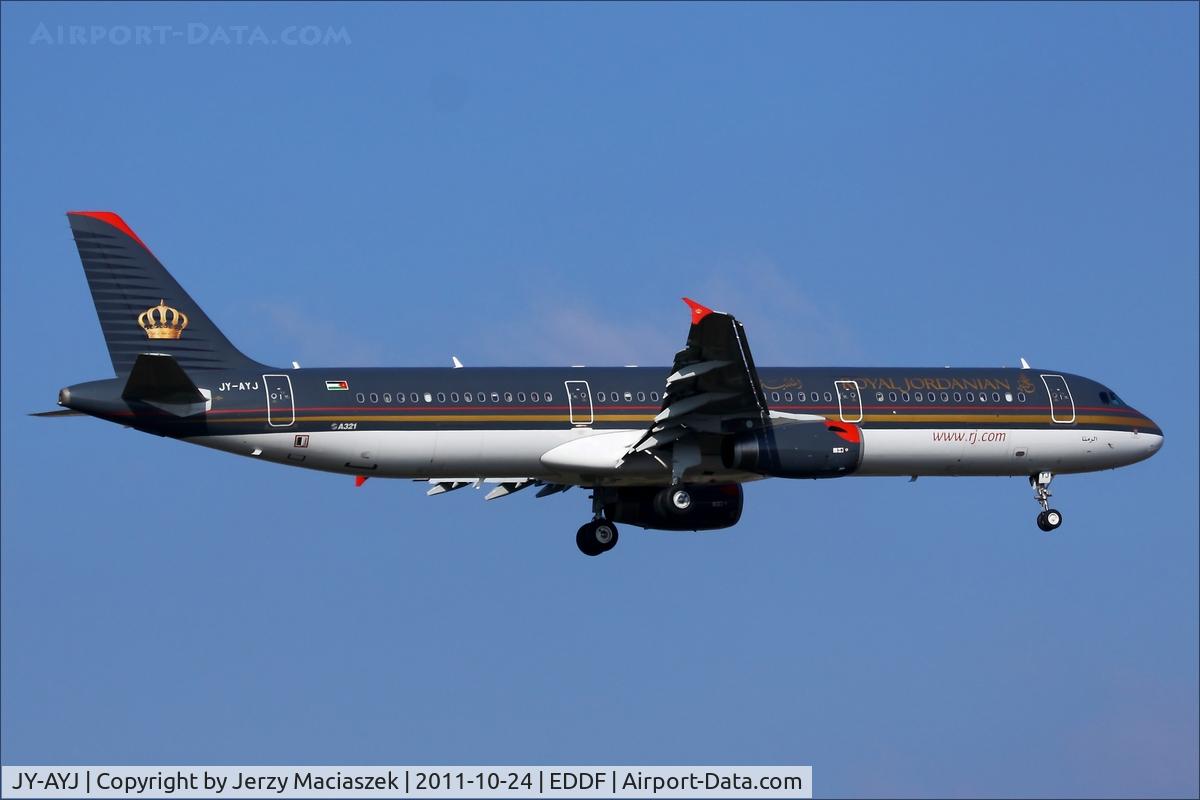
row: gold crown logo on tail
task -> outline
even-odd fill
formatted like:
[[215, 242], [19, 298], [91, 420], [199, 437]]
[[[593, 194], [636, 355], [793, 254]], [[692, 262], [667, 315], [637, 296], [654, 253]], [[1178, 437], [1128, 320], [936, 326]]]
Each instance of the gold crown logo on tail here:
[[166, 305], [164, 300], [160, 299], [160, 304], [150, 308], [138, 316], [137, 320], [139, 325], [146, 333], [149, 339], [179, 339], [188, 324], [188, 318], [186, 314]]

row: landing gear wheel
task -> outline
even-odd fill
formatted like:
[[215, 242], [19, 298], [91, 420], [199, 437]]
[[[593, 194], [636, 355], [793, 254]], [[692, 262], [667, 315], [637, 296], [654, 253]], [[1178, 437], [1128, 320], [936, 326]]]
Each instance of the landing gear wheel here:
[[1055, 509], [1049, 509], [1040, 513], [1037, 518], [1037, 523], [1040, 529], [1046, 532], [1050, 532], [1058, 528], [1062, 523], [1062, 513]]
[[599, 519], [585, 524], [577, 531], [576, 542], [579, 550], [587, 556], [597, 556], [612, 549], [617, 543], [619, 536], [616, 525], [607, 520]]
[[614, 548], [618, 542], [619, 536], [617, 528], [614, 524], [606, 520], [596, 521], [593, 535], [596, 541], [602, 545], [602, 552], [606, 552]]
[[1062, 522], [1062, 514], [1058, 510], [1050, 508], [1048, 501], [1051, 495], [1049, 486], [1054, 476], [1051, 472], [1045, 471], [1030, 476], [1029, 480], [1034, 492], [1035, 498], [1043, 510], [1037, 517], [1037, 524], [1040, 529], [1046, 532], [1050, 532], [1058, 528]]
[[692, 499], [690, 495], [686, 490], [680, 489], [671, 492], [670, 499], [672, 506], [679, 511], [684, 511], [688, 509], [692, 503]]

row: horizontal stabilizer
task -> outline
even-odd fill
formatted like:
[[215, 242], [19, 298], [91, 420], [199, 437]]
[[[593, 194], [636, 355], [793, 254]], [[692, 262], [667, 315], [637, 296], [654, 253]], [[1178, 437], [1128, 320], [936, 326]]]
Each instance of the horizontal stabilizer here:
[[211, 398], [201, 391], [172, 356], [158, 353], [142, 353], [137, 356], [122, 394], [122, 399], [143, 402], [178, 416], [188, 416], [206, 411]]

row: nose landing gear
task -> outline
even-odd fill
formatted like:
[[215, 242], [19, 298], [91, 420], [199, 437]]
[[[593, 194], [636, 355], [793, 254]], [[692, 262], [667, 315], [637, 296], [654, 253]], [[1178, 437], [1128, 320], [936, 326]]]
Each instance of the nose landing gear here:
[[1037, 518], [1037, 525], [1042, 531], [1051, 532], [1058, 528], [1062, 522], [1062, 514], [1058, 510], [1050, 508], [1048, 501], [1051, 495], [1049, 486], [1053, 478], [1053, 472], [1041, 472], [1036, 475], [1030, 476], [1029, 480], [1034, 492], [1035, 498], [1043, 509]]

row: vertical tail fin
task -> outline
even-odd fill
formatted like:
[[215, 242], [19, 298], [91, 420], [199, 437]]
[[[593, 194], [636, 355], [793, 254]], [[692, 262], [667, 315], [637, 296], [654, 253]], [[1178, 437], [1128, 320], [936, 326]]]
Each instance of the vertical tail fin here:
[[117, 375], [128, 375], [140, 353], [147, 352], [168, 353], [185, 369], [241, 368], [256, 369], [262, 366], [237, 350], [174, 279], [131, 228], [116, 213], [97, 211], [68, 212], [68, 217], [113, 365]]

